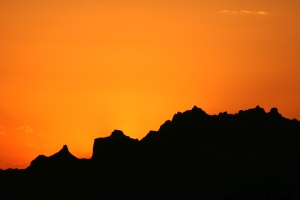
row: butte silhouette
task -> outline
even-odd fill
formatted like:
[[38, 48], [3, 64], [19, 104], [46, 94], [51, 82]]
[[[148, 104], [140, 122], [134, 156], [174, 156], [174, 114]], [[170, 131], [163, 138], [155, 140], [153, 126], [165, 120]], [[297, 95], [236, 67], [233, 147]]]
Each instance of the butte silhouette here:
[[172, 119], [167, 121], [156, 131], [150, 131], [142, 140], [133, 139], [127, 136], [120, 130], [116, 130], [108, 137], [94, 139], [93, 154], [90, 159], [81, 159], [74, 156], [70, 153], [66, 145], [58, 152], [48, 157], [40, 154], [26, 169], [20, 170], [16, 169], [0, 170], [1, 199], [161, 199], [263, 199], [300, 199], [300, 122], [295, 119], [291, 120], [284, 117], [274, 108], [267, 112], [259, 106], [246, 110], [242, 110], [235, 114], [221, 113], [217, 115], [209, 115], [201, 109], [195, 106], [190, 110], [175, 114]]

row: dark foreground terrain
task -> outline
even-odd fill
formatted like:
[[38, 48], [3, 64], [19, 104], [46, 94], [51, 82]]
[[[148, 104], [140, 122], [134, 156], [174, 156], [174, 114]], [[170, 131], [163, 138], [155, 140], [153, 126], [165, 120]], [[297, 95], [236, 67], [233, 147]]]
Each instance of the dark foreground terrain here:
[[193, 109], [180, 113], [175, 114], [172, 120], [164, 123], [158, 131], [151, 131], [140, 141], [124, 135], [122, 131], [116, 130], [108, 137], [95, 139], [93, 150], [93, 156], [89, 159], [79, 159], [72, 155], [66, 145], [57, 153], [49, 157], [41, 155], [31, 162], [30, 166], [23, 170], [0, 170], [0, 199], [148, 199], [158, 200], [163, 199], [225, 199], [254, 200], [266, 199], [281, 200], [300, 199], [300, 121], [283, 118], [274, 107], [269, 113], [259, 107], [243, 111], [236, 114], [221, 113], [217, 115], [209, 115], [199, 108], [195, 107]]

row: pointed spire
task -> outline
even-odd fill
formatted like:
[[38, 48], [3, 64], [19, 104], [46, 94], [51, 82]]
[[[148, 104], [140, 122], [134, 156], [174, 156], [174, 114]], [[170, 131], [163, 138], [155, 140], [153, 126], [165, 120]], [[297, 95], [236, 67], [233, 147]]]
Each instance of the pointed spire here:
[[49, 157], [56, 158], [76, 158], [75, 156], [70, 153], [67, 145], [63, 145], [62, 149], [56, 153]]
[[66, 153], [69, 152], [68, 146], [67, 145], [63, 145], [62, 149], [58, 152], [62, 153]]

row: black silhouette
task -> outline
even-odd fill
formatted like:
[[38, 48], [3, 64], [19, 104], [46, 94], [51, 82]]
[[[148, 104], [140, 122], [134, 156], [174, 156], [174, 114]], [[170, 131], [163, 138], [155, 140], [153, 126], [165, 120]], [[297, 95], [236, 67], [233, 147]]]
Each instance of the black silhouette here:
[[0, 199], [244, 199], [266, 199], [279, 200], [300, 199], [300, 122], [295, 119], [291, 120], [281, 116], [276, 108], [272, 108], [268, 113], [262, 108], [258, 107], [242, 111], [237, 114], [220, 113], [219, 115], [209, 115], [199, 108], [195, 107], [191, 110], [175, 114], [172, 120], [166, 121], [158, 131], [151, 131], [140, 141], [124, 135], [122, 131], [116, 130], [108, 137], [95, 139], [92, 159], [78, 159], [70, 153], [66, 145], [57, 153], [49, 157], [41, 155], [31, 162], [28, 168], [21, 170], [16, 169], [0, 170]]

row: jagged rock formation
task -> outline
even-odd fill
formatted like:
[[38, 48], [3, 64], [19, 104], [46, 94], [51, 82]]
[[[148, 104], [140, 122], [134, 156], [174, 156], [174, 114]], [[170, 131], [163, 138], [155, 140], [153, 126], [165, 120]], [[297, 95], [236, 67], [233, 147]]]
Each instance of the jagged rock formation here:
[[110, 136], [105, 138], [99, 138], [95, 139], [93, 149], [93, 154], [91, 159], [94, 160], [99, 160], [99, 161], [108, 159], [112, 161], [117, 161], [124, 158], [128, 157], [134, 154], [138, 149], [137, 150], [138, 141], [137, 139], [133, 139], [127, 136], [125, 136], [123, 132], [119, 130], [114, 130]]
[[44, 155], [40, 155], [35, 159], [32, 161], [30, 165], [27, 169], [28, 170], [36, 171], [57, 170], [67, 169], [77, 164], [79, 160], [79, 159], [70, 153], [68, 149], [67, 145], [64, 145], [60, 151], [48, 157]]
[[[36, 198], [42, 196], [46, 199], [51, 199], [63, 188], [64, 197], [91, 199], [97, 198], [110, 199], [246, 199], [300, 199], [300, 172], [300, 121], [284, 118], [275, 107], [268, 112], [259, 106], [233, 114], [225, 112], [215, 115], [209, 115], [195, 106], [191, 110], [175, 114], [172, 119], [167, 121], [156, 131], [151, 131], [140, 141], [124, 135], [122, 131], [116, 130], [108, 137], [95, 139], [92, 159], [78, 159], [71, 154], [66, 145], [57, 153], [49, 157], [39, 155], [21, 175], [11, 172], [16, 180], [27, 183], [27, 195]], [[38, 188], [38, 194], [31, 194], [32, 188]], [[45, 196], [49, 188], [53, 195]], [[8, 192], [12, 187], [4, 185]], [[3, 170], [0, 174], [6, 174]]]

